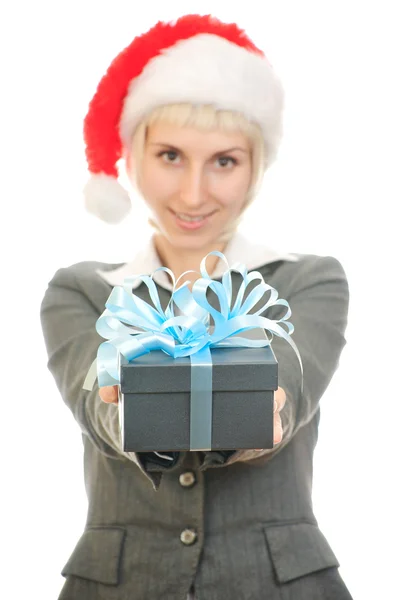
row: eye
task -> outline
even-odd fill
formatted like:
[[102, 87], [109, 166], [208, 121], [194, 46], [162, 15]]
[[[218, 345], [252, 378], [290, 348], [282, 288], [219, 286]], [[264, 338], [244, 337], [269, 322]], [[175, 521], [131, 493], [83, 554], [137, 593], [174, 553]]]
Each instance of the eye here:
[[219, 162], [220, 166], [224, 167], [228, 165], [229, 164], [235, 165], [239, 163], [238, 162], [235, 158], [228, 156], [222, 156], [217, 159]]
[[[162, 151], [156, 156], [164, 158], [165, 162], [170, 162], [174, 163], [176, 158], [178, 155], [177, 151], [169, 150], [167, 151]], [[167, 156], [167, 160], [166, 161], [165, 156]]]

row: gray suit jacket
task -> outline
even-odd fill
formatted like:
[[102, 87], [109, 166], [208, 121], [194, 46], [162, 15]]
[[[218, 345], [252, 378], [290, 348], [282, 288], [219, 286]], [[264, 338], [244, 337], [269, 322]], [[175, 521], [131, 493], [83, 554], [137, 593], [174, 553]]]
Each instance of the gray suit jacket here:
[[[287, 401], [282, 413], [284, 440], [273, 449], [260, 454], [247, 450], [232, 452], [176, 452], [172, 461], [163, 460], [152, 453], [123, 453], [120, 444], [117, 406], [104, 404], [99, 398], [97, 383], [91, 392], [82, 389], [84, 378], [103, 339], [96, 332], [95, 325], [112, 287], [95, 272], [95, 268], [112, 269], [118, 265], [84, 262], [57, 270], [46, 291], [41, 306], [41, 322], [49, 358], [48, 365], [64, 401], [68, 405], [81, 429], [84, 447], [85, 480], [89, 503], [86, 528], [62, 571], [66, 579], [59, 600], [184, 600], [192, 583], [198, 600], [281, 600], [347, 600], [351, 597], [339, 574], [337, 559], [317, 524], [311, 503], [312, 463], [320, 415], [319, 402], [336, 369], [345, 341], [349, 294], [347, 280], [342, 266], [335, 258], [301, 254], [299, 262], [275, 261], [260, 269], [266, 281], [290, 304], [295, 331], [292, 337], [300, 350], [304, 372], [304, 395], [300, 394], [301, 374], [297, 358], [286, 340], [275, 337], [272, 346], [279, 363], [279, 384], [286, 391]], [[284, 307], [268, 308], [265, 317], [276, 318], [286, 313]], [[149, 302], [146, 287], [141, 285], [135, 292]], [[160, 287], [161, 301], [166, 302], [170, 293]], [[238, 275], [234, 275], [233, 284], [236, 291]]]

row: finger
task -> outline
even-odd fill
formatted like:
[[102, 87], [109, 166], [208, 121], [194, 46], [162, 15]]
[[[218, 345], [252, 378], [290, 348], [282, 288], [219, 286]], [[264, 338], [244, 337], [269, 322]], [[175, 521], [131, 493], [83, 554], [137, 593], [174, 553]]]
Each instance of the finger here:
[[107, 403], [118, 403], [118, 387], [119, 386], [116, 385], [112, 386], [105, 386], [99, 389], [99, 395], [102, 400]]
[[[286, 402], [286, 394], [283, 388], [279, 387], [278, 387], [277, 391], [274, 393], [274, 414], [276, 411], [281, 411], [283, 408]], [[275, 408], [276, 404], [277, 408]]]
[[274, 445], [280, 443], [282, 440], [283, 434], [282, 423], [281, 418], [279, 412], [277, 412], [274, 416]]

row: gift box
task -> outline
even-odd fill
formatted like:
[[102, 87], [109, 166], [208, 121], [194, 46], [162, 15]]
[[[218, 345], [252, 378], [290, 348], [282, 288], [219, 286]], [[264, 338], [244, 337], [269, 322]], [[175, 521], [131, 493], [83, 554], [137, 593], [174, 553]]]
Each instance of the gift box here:
[[[290, 344], [297, 356], [303, 377], [303, 368], [299, 351], [291, 337], [295, 327], [288, 320], [291, 314], [288, 301], [278, 298], [278, 292], [264, 281], [262, 275], [256, 271], [249, 272], [246, 266], [239, 262], [230, 268], [223, 253], [212, 251], [201, 262], [199, 278], [188, 288], [189, 282], [179, 283], [185, 273], [176, 280], [173, 273], [165, 267], [159, 268], [169, 274], [173, 282], [173, 290], [167, 308], [162, 307], [153, 275], [132, 275], [125, 278], [122, 286], [114, 287], [96, 324], [96, 330], [106, 341], [101, 344], [83, 383], [83, 389], [91, 391], [97, 377], [99, 387], [119, 384], [119, 418], [123, 451], [157, 451], [261, 449], [273, 447], [273, 406], [274, 392], [278, 387], [278, 365], [266, 332], [279, 336]], [[211, 255], [217, 256], [228, 264], [221, 281], [213, 280], [206, 270], [206, 260]], [[275, 320], [266, 317], [267, 309], [276, 305], [286, 306], [286, 314]], [[138, 279], [147, 287], [151, 305], [134, 292], [134, 282]], [[234, 293], [232, 282], [232, 271], [238, 273], [241, 281]], [[213, 299], [207, 298], [207, 292], [213, 293]]]
[[[222, 450], [265, 448], [273, 448], [273, 406], [274, 392], [278, 386], [278, 365], [271, 346], [259, 348], [211, 348], [211, 392], [200, 390], [195, 399], [191, 393], [193, 367], [189, 356], [176, 359], [159, 350], [137, 358], [129, 364], [120, 364], [119, 416], [123, 451], [153, 451]], [[206, 375], [198, 372], [199, 387]], [[246, 332], [247, 337], [256, 338], [255, 332]]]

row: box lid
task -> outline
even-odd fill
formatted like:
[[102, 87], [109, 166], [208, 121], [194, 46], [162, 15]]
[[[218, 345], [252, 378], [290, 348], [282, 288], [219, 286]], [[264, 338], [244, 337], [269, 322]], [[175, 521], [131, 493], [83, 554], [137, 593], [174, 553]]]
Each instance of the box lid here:
[[[263, 348], [211, 348], [212, 363], [212, 384], [213, 391], [253, 390], [276, 390], [278, 386], [278, 364], [271, 347], [267, 346]], [[175, 359], [160, 350], [156, 350], [137, 358], [127, 364], [121, 365], [120, 374], [121, 392], [126, 393], [164, 393], [191, 392], [191, 361], [189, 357]]]

